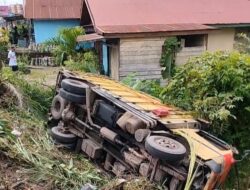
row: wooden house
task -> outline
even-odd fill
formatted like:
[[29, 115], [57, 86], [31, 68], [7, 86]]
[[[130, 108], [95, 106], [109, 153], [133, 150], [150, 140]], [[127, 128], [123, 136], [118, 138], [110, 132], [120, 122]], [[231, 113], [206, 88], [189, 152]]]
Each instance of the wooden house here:
[[161, 79], [161, 71], [160, 60], [164, 41], [170, 36], [177, 36], [181, 43], [181, 49], [176, 58], [176, 65], [184, 64], [190, 57], [200, 55], [203, 51], [232, 50], [236, 31], [248, 30], [250, 21], [250, 16], [249, 11], [250, 5], [250, 1], [244, 0], [238, 0], [237, 3], [233, 0], [171, 0], [84, 0], [82, 7], [81, 25], [84, 27], [88, 35], [80, 36], [76, 39], [80, 42], [95, 42], [101, 55], [101, 61], [106, 74], [117, 80], [121, 80], [130, 73], [135, 72], [138, 78], [149, 79]]

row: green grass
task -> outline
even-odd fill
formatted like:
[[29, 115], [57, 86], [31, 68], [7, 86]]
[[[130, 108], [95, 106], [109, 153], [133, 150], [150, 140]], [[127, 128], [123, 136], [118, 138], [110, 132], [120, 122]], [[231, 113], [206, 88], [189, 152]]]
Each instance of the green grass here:
[[74, 154], [60, 150], [54, 145], [46, 130], [43, 125], [44, 121], [37, 119], [26, 112], [17, 112], [19, 111], [10, 112], [0, 109], [1, 118], [5, 118], [3, 126], [9, 129], [8, 132], [14, 127], [14, 123], [11, 121], [18, 121], [15, 125], [17, 129], [22, 132], [21, 137], [17, 138], [7, 134], [0, 136], [0, 149], [5, 151], [8, 156], [14, 159], [19, 163], [25, 164], [25, 168], [20, 172], [24, 175], [29, 176], [29, 181], [39, 183], [46, 181], [51, 183], [53, 187], [57, 187], [60, 189], [79, 189], [83, 184], [88, 183], [96, 184], [99, 187], [106, 183], [105, 177], [100, 174], [91, 163], [81, 155]]

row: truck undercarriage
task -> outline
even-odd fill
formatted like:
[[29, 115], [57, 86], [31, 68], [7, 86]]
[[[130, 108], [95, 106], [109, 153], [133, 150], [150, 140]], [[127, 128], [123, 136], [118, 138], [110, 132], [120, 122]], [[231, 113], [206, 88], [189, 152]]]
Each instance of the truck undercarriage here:
[[[119, 177], [123, 177], [127, 175], [140, 175], [146, 177], [150, 180], [158, 183], [167, 189], [174, 190], [184, 189], [190, 183], [189, 189], [215, 189], [220, 187], [225, 180], [234, 162], [232, 149], [229, 145], [206, 132], [200, 129], [208, 127], [208, 122], [201, 120], [196, 120], [187, 113], [180, 110], [174, 107], [161, 104], [159, 100], [140, 92], [134, 90], [119, 83], [104, 77], [64, 71], [58, 74], [56, 89], [56, 94], [53, 100], [50, 114], [52, 120], [56, 121], [59, 125], [52, 127], [51, 132], [52, 136], [56, 143], [60, 144], [83, 151], [90, 158], [98, 162], [106, 170], [111, 172]], [[190, 171], [191, 164], [194, 164], [194, 170]]]

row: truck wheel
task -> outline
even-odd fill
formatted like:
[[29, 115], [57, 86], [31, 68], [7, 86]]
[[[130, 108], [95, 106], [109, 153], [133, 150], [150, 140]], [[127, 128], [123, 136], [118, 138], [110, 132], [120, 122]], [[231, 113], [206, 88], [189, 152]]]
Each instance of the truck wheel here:
[[175, 163], [181, 160], [185, 157], [186, 152], [186, 148], [182, 144], [175, 140], [171, 138], [163, 136], [151, 136], [147, 138], [146, 137], [145, 147], [146, 149], [152, 156], [166, 161]]
[[76, 143], [77, 137], [77, 136], [69, 132], [65, 132], [62, 127], [56, 126], [58, 127], [53, 127], [51, 130], [51, 135], [54, 140], [59, 143], [65, 143], [67, 144]]
[[60, 144], [60, 147], [70, 150], [75, 150], [76, 144], [76, 142], [70, 143], [62, 143], [55, 140], [54, 139], [54, 144], [59, 146]]
[[71, 102], [79, 104], [85, 104], [86, 100], [86, 96], [75, 94], [67, 91], [62, 88], [59, 91], [59, 95], [68, 101]]
[[82, 95], [86, 95], [86, 89], [88, 86], [84, 83], [76, 80], [70, 79], [64, 79], [61, 84], [63, 89], [67, 91], [68, 92], [75, 94]]
[[61, 118], [62, 114], [63, 111], [66, 105], [66, 100], [61, 97], [62, 96], [56, 95], [53, 100], [52, 103], [51, 110], [51, 114], [53, 118], [53, 119], [58, 120]]

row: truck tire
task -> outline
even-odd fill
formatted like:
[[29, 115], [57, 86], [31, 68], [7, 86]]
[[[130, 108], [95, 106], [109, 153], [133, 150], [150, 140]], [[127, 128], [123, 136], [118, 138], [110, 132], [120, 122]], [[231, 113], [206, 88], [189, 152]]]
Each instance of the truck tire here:
[[62, 113], [65, 107], [66, 107], [66, 102], [67, 104], [66, 100], [61, 97], [62, 96], [56, 95], [53, 100], [52, 102], [51, 109], [51, 114], [53, 119], [58, 120], [62, 117]]
[[75, 94], [82, 95], [86, 95], [86, 88], [89, 86], [84, 83], [76, 80], [70, 79], [64, 79], [61, 84], [62, 88], [68, 92]]
[[146, 149], [153, 157], [173, 163], [175, 163], [181, 160], [185, 157], [186, 151], [186, 147], [177, 141], [171, 138], [163, 136], [151, 136], [146, 138], [145, 147]]
[[63, 132], [63, 128], [58, 126], [51, 128], [51, 135], [54, 140], [59, 143], [66, 144], [76, 143], [77, 139], [77, 136], [71, 133], [67, 133]]
[[70, 143], [62, 143], [55, 140], [54, 141], [55, 146], [56, 145], [60, 145], [60, 147], [70, 150], [75, 150], [76, 144], [76, 142]]
[[85, 104], [86, 102], [86, 96], [75, 94], [67, 91], [62, 88], [59, 91], [59, 95], [68, 101], [71, 102], [79, 104]]

